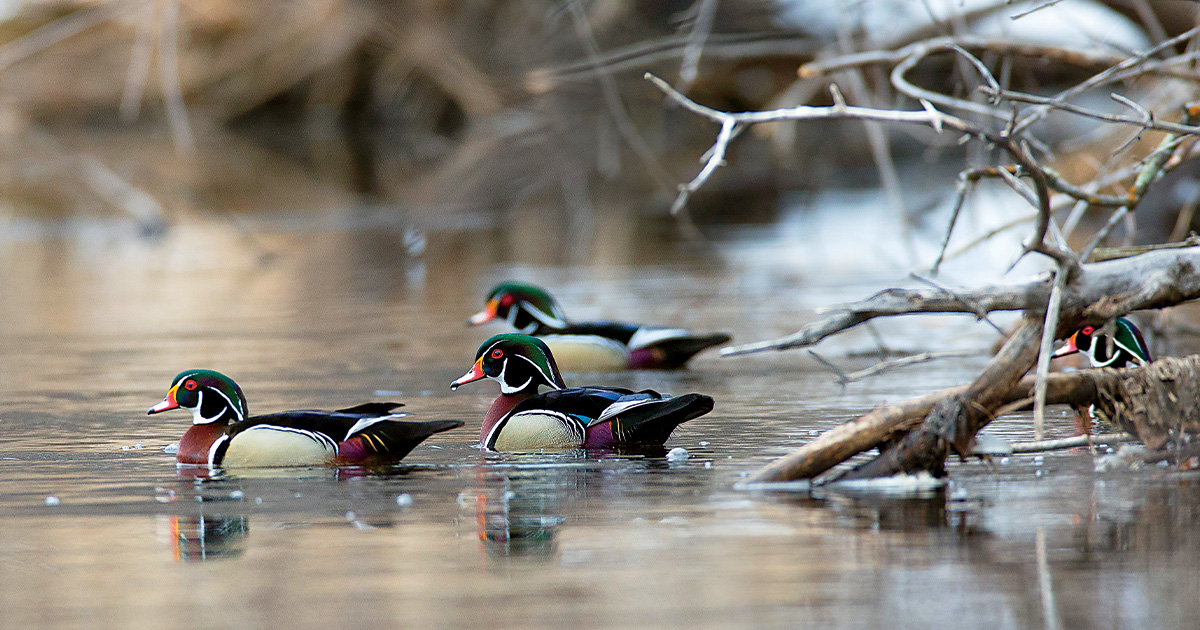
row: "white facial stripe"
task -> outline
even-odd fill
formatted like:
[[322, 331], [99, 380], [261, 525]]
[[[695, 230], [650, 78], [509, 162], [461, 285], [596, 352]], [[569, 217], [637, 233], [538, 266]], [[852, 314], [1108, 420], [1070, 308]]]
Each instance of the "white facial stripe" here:
[[505, 376], [508, 363], [508, 359], [505, 358], [502, 365], [502, 370], [495, 380], [499, 382], [501, 386], [501, 392], [504, 394], [511, 394], [519, 392], [529, 385], [532, 381], [532, 377], [531, 377], [519, 387], [513, 387], [508, 384]]
[[218, 389], [209, 387], [208, 389], [217, 393], [225, 399], [229, 406], [237, 417], [239, 421], [244, 421], [245, 419], [237, 404], [236, 406], [225, 394], [225, 393]]
[[198, 397], [197, 404], [189, 409], [193, 414], [193, 424], [197, 425], [215, 422], [216, 418], [205, 418], [201, 413], [203, 398], [203, 391], [199, 391], [197, 394]]
[[522, 355], [516, 355], [532, 364], [543, 376], [547, 384], [554, 389], [560, 389], [552, 375], [548, 374], [535, 362], [531, 359]]
[[231, 400], [222, 392], [215, 388], [209, 387], [205, 387], [197, 391], [197, 402], [195, 406], [188, 408], [193, 414], [193, 424], [206, 424], [215, 422], [224, 414], [222, 412], [211, 418], [207, 418], [202, 415], [201, 411], [203, 404], [203, 396], [206, 391], [211, 391], [216, 393], [224, 399], [239, 421], [244, 421], [245, 418], [238, 406], [233, 404]]
[[546, 325], [555, 328], [565, 328], [567, 324], [564, 318], [557, 314], [548, 314], [535, 306], [527, 302], [520, 303], [537, 319]]

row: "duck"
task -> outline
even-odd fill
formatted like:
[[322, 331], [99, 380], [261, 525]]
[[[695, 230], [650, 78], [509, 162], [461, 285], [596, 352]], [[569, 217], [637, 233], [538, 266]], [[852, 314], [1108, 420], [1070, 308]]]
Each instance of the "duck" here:
[[[1134, 367], [1150, 363], [1152, 359], [1147, 345], [1141, 332], [1133, 322], [1123, 316], [1114, 319], [1111, 336], [1098, 327], [1087, 325], [1073, 333], [1060, 348], [1052, 354], [1052, 359], [1079, 353], [1086, 355], [1092, 368], [1119, 368]], [[1136, 428], [1126, 426], [1105, 414], [1093, 404], [1086, 407], [1074, 406], [1077, 427], [1083, 435], [1091, 433], [1093, 424], [1097, 423], [1106, 428], [1128, 430], [1136, 435]]]
[[164, 399], [149, 409], [148, 416], [177, 408], [192, 412], [193, 424], [180, 439], [177, 454], [178, 464], [220, 467], [310, 466], [349, 464], [374, 464], [398, 461], [429, 436], [462, 426], [463, 422], [455, 420], [413, 421], [399, 420], [409, 414], [393, 411], [403, 405], [395, 402], [370, 402], [334, 411], [318, 410], [296, 410], [249, 417], [246, 400], [240, 387], [229, 377], [213, 370], [191, 369], [180, 373], [174, 378]]
[[[493, 336], [480, 346], [472, 369], [451, 383], [451, 390], [472, 382], [489, 379], [500, 383], [500, 393], [486, 413], [480, 432], [480, 446], [491, 451], [524, 452], [552, 449], [619, 449], [631, 447], [661, 447], [677, 426], [712, 411], [714, 404], [712, 397], [697, 393], [671, 397], [652, 390], [634, 391], [626, 389], [594, 386], [567, 388], [551, 351], [545, 342], [533, 336], [509, 333]], [[548, 387], [549, 391], [541, 393], [541, 387]]]
[[543, 288], [532, 284], [508, 281], [497, 284], [487, 295], [483, 310], [469, 318], [470, 325], [479, 325], [495, 320], [504, 320], [517, 332], [541, 338], [554, 352], [564, 369], [568, 371], [612, 371], [630, 369], [677, 369], [683, 367], [693, 356], [706, 349], [729, 342], [732, 336], [724, 333], [699, 334], [677, 328], [642, 325], [617, 321], [575, 322], [568, 320], [558, 302]]
[[1111, 337], [1099, 328], [1089, 325], [1078, 330], [1069, 337], [1063, 346], [1053, 353], [1052, 358], [1057, 358], [1077, 353], [1081, 353], [1087, 356], [1092, 367], [1103, 367], [1120, 368], [1144, 365], [1152, 361], [1148, 347], [1141, 332], [1134, 323], [1124, 317], [1117, 317], [1113, 324], [1113, 333]]

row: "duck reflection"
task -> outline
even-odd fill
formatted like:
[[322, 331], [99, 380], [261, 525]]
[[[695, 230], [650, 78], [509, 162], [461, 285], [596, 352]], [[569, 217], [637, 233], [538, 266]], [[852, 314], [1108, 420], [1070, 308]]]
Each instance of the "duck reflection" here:
[[249, 527], [248, 518], [243, 516], [228, 517], [224, 516], [201, 515], [177, 515], [169, 517], [172, 551], [176, 561], [187, 562], [202, 562], [214, 559], [240, 557], [245, 553]]
[[[245, 493], [207, 468], [195, 467], [184, 467], [177, 470], [177, 483], [157, 489], [157, 501], [163, 503], [198, 507], [198, 513], [179, 513], [165, 516], [169, 532], [169, 541], [174, 559], [181, 562], [201, 562], [213, 559], [239, 557], [245, 553], [249, 527], [248, 517], [237, 512]], [[216, 515], [206, 512], [220, 510]]]
[[574, 456], [564, 454], [560, 456], [544, 455], [524, 455], [506, 456], [498, 461], [498, 465], [482, 469], [477, 475], [479, 486], [460, 495], [460, 506], [474, 510], [474, 521], [478, 536], [488, 556], [546, 558], [556, 556], [559, 530], [566, 520], [567, 505], [575, 505], [588, 494], [588, 486], [601, 480], [604, 466], [592, 462], [580, 463]]

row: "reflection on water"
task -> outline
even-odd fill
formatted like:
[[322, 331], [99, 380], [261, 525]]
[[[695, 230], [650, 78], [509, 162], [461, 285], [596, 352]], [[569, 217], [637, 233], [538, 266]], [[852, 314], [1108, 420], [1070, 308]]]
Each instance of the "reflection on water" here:
[[246, 541], [249, 534], [249, 526], [247, 517], [201, 516], [170, 516], [165, 518], [169, 521], [172, 543], [172, 551], [176, 561], [193, 562], [201, 562], [216, 559], [240, 557], [245, 553]]
[[[239, 230], [214, 219], [181, 220], [158, 242], [81, 229], [66, 238], [0, 239], [0, 605], [6, 626], [165, 628], [241, 626], [324, 628], [354, 620], [357, 627], [924, 627], [928, 619], [950, 618], [972, 627], [1191, 627], [1200, 612], [1197, 479], [1154, 469], [1096, 474], [1092, 456], [1082, 450], [953, 465], [951, 487], [913, 498], [830, 491], [792, 495], [733, 491], [734, 484], [763, 463], [878, 404], [961, 383], [984, 364], [993, 333], [966, 318], [916, 318], [879, 323], [880, 333], [897, 349], [974, 348], [981, 355], [919, 366], [843, 387], [800, 352], [729, 360], [705, 353], [680, 372], [567, 374], [566, 381], [672, 392], [701, 391], [717, 399], [715, 411], [680, 427], [666, 445], [687, 449], [688, 459], [668, 461], [662, 453], [494, 455], [476, 449], [478, 424], [496, 392], [489, 386], [451, 396], [447, 386], [494, 328], [470, 329], [463, 322], [496, 280], [518, 278], [550, 287], [580, 319], [617, 318], [727, 331], [746, 341], [789, 332], [821, 306], [861, 297], [903, 277], [835, 275], [847, 259], [825, 261], [799, 245], [811, 226], [839, 235], [848, 227], [810, 209], [789, 209], [782, 233], [743, 239], [729, 226], [701, 226], [721, 238], [701, 244], [676, 235], [672, 224], [617, 205], [596, 214], [582, 245], [550, 237], [569, 221], [552, 208], [512, 209], [465, 229], [417, 215], [385, 226], [367, 209], [309, 217], [281, 212], [242, 216]], [[145, 408], [161, 398], [161, 383], [189, 365], [218, 368], [242, 383], [252, 413], [398, 397], [418, 419], [467, 419], [466, 429], [433, 436], [396, 467], [246, 471], [209, 478], [181, 468], [161, 448], [178, 440], [189, 419], [145, 417]], [[853, 354], [876, 347], [870, 333], [854, 332], [824, 344], [821, 352], [852, 370], [872, 361]], [[1028, 438], [1028, 420], [1015, 416], [991, 427], [1001, 438]], [[1054, 438], [1073, 431], [1066, 411], [1053, 412], [1046, 432]]]

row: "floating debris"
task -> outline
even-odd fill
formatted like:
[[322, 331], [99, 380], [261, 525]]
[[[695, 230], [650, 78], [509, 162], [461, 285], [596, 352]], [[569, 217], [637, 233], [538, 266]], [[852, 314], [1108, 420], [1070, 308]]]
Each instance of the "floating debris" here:
[[179, 449], [179, 443], [175, 442], [167, 445], [163, 447], [162, 451], [167, 454], [177, 454]]
[[1014, 450], [1012, 443], [988, 433], [982, 432], [975, 435], [975, 441], [971, 449], [971, 454], [980, 455], [999, 456], [1012, 454]]
[[687, 450], [681, 447], [672, 448], [667, 454], [666, 457], [668, 461], [683, 461], [688, 459], [689, 455]]

